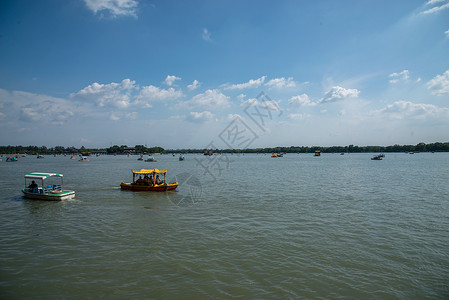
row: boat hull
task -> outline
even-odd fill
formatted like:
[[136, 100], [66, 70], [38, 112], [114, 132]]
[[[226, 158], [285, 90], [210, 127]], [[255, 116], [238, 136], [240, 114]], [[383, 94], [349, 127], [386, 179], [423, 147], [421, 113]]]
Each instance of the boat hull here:
[[44, 200], [53, 201], [59, 201], [63, 200], [74, 199], [75, 197], [75, 191], [73, 191], [65, 190], [58, 193], [49, 193], [45, 194], [35, 193], [29, 192], [28, 189], [23, 189], [22, 191], [24, 195], [23, 196], [30, 199]]
[[122, 190], [143, 191], [149, 191], [162, 192], [176, 189], [178, 185], [178, 183], [168, 184], [164, 184], [152, 186], [144, 185], [139, 185], [130, 183], [126, 183], [122, 182], [121, 184], [121, 188]]

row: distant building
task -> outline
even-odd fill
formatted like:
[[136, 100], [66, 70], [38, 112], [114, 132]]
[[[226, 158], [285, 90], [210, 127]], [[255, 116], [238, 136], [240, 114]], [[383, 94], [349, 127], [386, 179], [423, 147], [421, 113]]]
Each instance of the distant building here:
[[123, 149], [123, 153], [126, 154], [135, 154], [135, 148], [133, 147], [127, 147]]

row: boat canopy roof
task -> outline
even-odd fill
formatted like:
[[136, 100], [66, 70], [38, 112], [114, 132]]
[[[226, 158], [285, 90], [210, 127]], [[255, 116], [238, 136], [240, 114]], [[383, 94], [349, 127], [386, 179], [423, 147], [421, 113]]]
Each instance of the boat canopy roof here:
[[167, 169], [163, 170], [155, 169], [142, 169], [138, 171], [136, 170], [132, 170], [132, 173], [135, 174], [144, 174], [161, 173], [166, 173]]
[[63, 177], [63, 174], [51, 173], [35, 172], [33, 173], [32, 173], [25, 175], [25, 178], [36, 179], [41, 179], [41, 180], [45, 179], [49, 177]]

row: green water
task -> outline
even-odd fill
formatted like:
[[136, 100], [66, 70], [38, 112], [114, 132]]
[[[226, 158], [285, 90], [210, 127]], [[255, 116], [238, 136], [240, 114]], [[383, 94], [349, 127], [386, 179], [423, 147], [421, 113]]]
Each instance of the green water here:
[[[268, 155], [235, 155], [207, 157], [189, 154], [183, 162], [170, 155], [156, 156], [157, 163], [137, 161], [138, 156], [112, 156], [90, 157], [90, 162], [79, 162], [63, 156], [38, 159], [32, 155], [15, 162], [0, 162], [0, 299], [214, 299], [231, 298], [254, 299], [332, 299], [341, 298], [364, 299], [448, 299], [449, 293], [449, 153], [389, 154], [381, 161], [370, 161], [371, 154], [324, 154], [320, 158], [309, 154], [288, 154], [282, 158], [272, 158]], [[24, 175], [32, 172], [55, 172], [64, 174], [64, 189], [76, 190], [76, 199], [62, 202], [49, 202], [23, 199], [21, 193], [24, 183]], [[167, 168], [169, 181], [177, 179], [180, 184], [176, 192], [157, 193], [121, 191], [119, 185], [132, 179], [131, 169]]]

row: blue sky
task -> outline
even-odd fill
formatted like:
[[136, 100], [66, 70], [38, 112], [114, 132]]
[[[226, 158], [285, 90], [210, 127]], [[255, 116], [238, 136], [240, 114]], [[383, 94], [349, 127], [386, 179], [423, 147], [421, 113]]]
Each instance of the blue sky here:
[[210, 145], [220, 148], [229, 148], [282, 146], [378, 145], [426, 143], [449, 140], [449, 0], [341, 1], [184, 1], [102, 0], [29, 1], [0, 1], [0, 144], [102, 147], [143, 144], [168, 148], [203, 148]]

